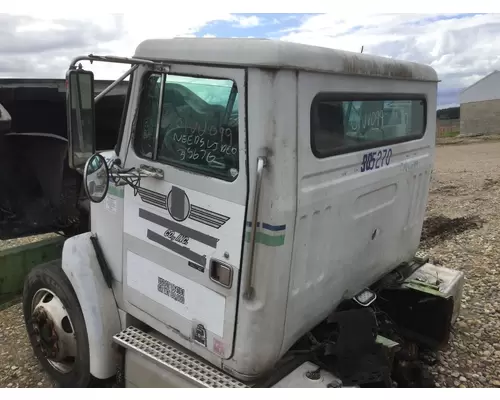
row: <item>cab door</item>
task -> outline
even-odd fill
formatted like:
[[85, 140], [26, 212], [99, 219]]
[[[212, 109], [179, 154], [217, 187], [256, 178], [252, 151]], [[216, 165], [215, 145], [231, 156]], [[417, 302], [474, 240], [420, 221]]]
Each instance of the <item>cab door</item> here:
[[141, 86], [138, 108], [123, 169], [144, 166], [162, 171], [163, 179], [146, 178], [129, 182], [124, 193], [124, 299], [129, 313], [142, 319], [166, 335], [177, 340], [201, 355], [211, 352], [222, 358], [230, 358], [232, 350], [244, 229], [247, 192], [245, 108], [245, 70], [179, 65], [172, 65], [168, 74], [144, 70], [140, 71]]

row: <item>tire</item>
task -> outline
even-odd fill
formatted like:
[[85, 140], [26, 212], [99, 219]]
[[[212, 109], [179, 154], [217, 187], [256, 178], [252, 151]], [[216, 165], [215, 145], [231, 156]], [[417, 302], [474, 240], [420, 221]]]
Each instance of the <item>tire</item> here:
[[[30, 342], [35, 355], [43, 367], [60, 387], [71, 388], [79, 388], [96, 386], [98, 380], [90, 374], [90, 363], [88, 337], [83, 314], [76, 295], [58, 260], [35, 267], [28, 275], [25, 281], [23, 293], [23, 310], [25, 323]], [[60, 371], [44, 354], [41, 347], [38, 343], [37, 336], [33, 323], [33, 302], [38, 293], [45, 293], [49, 290], [60, 302], [71, 323], [70, 336], [76, 338], [76, 345], [73, 349], [77, 354], [71, 357], [72, 368], [68, 371]], [[48, 293], [49, 299], [52, 294]]]

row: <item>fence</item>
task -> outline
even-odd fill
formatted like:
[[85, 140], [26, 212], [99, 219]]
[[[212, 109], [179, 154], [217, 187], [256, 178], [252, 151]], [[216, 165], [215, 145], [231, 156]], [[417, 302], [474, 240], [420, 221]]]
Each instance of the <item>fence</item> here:
[[444, 137], [449, 135], [453, 133], [459, 133], [460, 131], [460, 119], [458, 119], [442, 120], [438, 119], [436, 124], [437, 130], [436, 128], [436, 133], [437, 137]]

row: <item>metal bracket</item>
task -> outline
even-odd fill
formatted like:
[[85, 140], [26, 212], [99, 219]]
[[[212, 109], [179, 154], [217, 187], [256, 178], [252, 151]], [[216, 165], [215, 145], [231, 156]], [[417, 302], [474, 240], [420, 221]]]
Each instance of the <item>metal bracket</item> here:
[[163, 179], [164, 177], [164, 172], [162, 169], [153, 167], [143, 164], [140, 165], [139, 173], [143, 176], [151, 177], [157, 179]]
[[90, 54], [87, 56], [79, 56], [72, 60], [69, 69], [72, 70], [78, 69], [83, 70], [81, 63], [77, 66], [76, 64], [81, 61], [89, 61], [92, 65], [94, 61], [123, 64], [129, 64], [131, 66], [126, 72], [107, 87], [98, 95], [95, 97], [94, 101], [97, 102], [113, 89], [121, 82], [132, 73], [141, 65], [148, 65], [153, 71], [161, 73], [168, 73], [170, 70], [170, 65], [155, 61], [143, 59], [111, 56], [101, 56]]
[[[115, 165], [111, 168], [109, 173], [110, 177], [113, 181], [116, 186], [124, 186], [129, 184], [125, 178], [151, 178], [161, 180], [164, 178], [164, 171], [161, 169], [142, 164], [138, 169], [133, 169], [124, 171], [119, 168]], [[113, 178], [119, 178], [117, 180]]]

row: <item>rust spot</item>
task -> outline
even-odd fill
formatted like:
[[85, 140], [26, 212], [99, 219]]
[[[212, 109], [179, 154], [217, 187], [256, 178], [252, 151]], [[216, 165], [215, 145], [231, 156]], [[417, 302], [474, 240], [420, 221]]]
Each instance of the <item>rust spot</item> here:
[[355, 56], [344, 57], [343, 64], [345, 72], [351, 74], [365, 74], [377, 76], [393, 77], [409, 79], [417, 79], [420, 77], [415, 75], [414, 69], [409, 66], [396, 61], [387, 60], [379, 61], [365, 57]]

